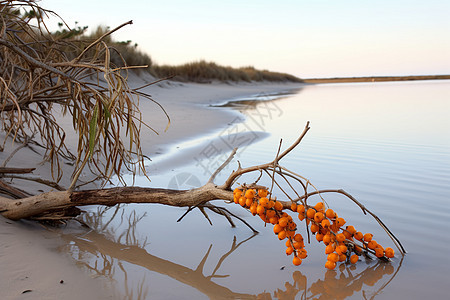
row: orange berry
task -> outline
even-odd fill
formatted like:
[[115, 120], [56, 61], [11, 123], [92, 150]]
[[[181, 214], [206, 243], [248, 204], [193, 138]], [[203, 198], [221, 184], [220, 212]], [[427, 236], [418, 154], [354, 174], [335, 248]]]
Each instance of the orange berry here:
[[297, 205], [297, 212], [300, 213], [304, 213], [305, 212], [305, 208], [304, 205], [300, 204], [301, 205]]
[[291, 255], [294, 251], [295, 250], [291, 247], [288, 247], [286, 250], [286, 255]]
[[319, 243], [320, 242], [323, 240], [324, 235], [320, 233], [317, 233], [316, 235], [316, 239]]
[[330, 227], [331, 224], [329, 220], [327, 219], [323, 219], [321, 222], [321, 226], [324, 228], [326, 228]]
[[354, 264], [358, 261], [359, 258], [358, 255], [354, 254], [350, 257], [350, 261], [353, 265]]
[[248, 189], [245, 193], [245, 197], [248, 198], [254, 198], [255, 196], [255, 191], [252, 189]]
[[284, 217], [282, 217], [281, 219], [280, 217], [278, 224], [282, 227], [286, 227], [288, 223], [288, 218]]
[[274, 201], [270, 200], [269, 200], [267, 204], [267, 208], [270, 209], [274, 207], [275, 203]]
[[336, 262], [333, 262], [329, 260], [327, 260], [326, 264], [325, 262], [325, 267], [330, 270], [333, 270], [336, 266]]
[[274, 225], [278, 223], [279, 220], [277, 216], [274, 216], [269, 218], [269, 222]]
[[344, 262], [347, 258], [348, 257], [344, 254], [340, 254], [342, 255], [339, 255], [339, 262]]
[[319, 231], [320, 227], [316, 224], [314, 222], [311, 226], [311, 232], [315, 233]]
[[329, 254], [334, 252], [335, 251], [335, 247], [334, 244], [328, 244], [325, 249], [325, 254]]
[[354, 235], [354, 238], [358, 240], [362, 240], [363, 236], [363, 234], [362, 233], [358, 231], [358, 233], [357, 231]]
[[298, 211], [297, 210], [297, 203], [296, 202], [292, 202], [291, 206], [291, 210], [294, 212]]
[[338, 255], [344, 254], [346, 253], [348, 249], [347, 250], [347, 246], [346, 246], [342, 244], [342, 245], [337, 246], [336, 249], [336, 253], [340, 254]]
[[239, 204], [239, 201], [240, 197], [237, 197], [235, 194], [234, 199], [234, 203]]
[[235, 194], [242, 193], [242, 190], [238, 188], [235, 188], [233, 192]]
[[392, 248], [388, 247], [385, 250], [385, 256], [389, 258], [393, 258], [394, 256], [394, 250]]
[[293, 238], [295, 234], [295, 231], [293, 230], [287, 230], [286, 232], [287, 236]]
[[335, 212], [331, 209], [327, 209], [326, 212], [326, 217], [330, 219], [335, 218]]
[[370, 242], [372, 240], [373, 234], [369, 233], [365, 233], [363, 237], [365, 242]]
[[303, 239], [302, 235], [298, 233], [299, 234], [295, 234], [294, 239], [293, 237], [294, 241], [301, 242], [303, 241]]
[[246, 203], [244, 204], [248, 207], [250, 207], [252, 204], [253, 203], [253, 199], [251, 198], [246, 198]]
[[316, 212], [314, 216], [314, 218], [315, 222], [320, 223], [324, 218], [324, 214], [321, 212]]
[[268, 218], [274, 217], [276, 216], [276, 212], [273, 210], [266, 210], [266, 214]]
[[303, 248], [299, 248], [301, 249], [297, 250], [297, 256], [302, 259], [306, 258], [307, 256], [307, 250]]
[[240, 197], [239, 202], [240, 205], [244, 207], [246, 203], [247, 198], [243, 197]]
[[336, 222], [339, 227], [343, 226], [346, 222], [343, 218], [338, 218], [337, 217]]
[[354, 226], [350, 225], [351, 226], [347, 226], [346, 229], [349, 233], [353, 235], [354, 234], [356, 233], [356, 228], [355, 230]]
[[322, 211], [324, 208], [324, 203], [322, 202], [318, 202], [314, 207], [316, 211]]
[[283, 209], [283, 206], [281, 202], [277, 201], [276, 200], [274, 206], [275, 210], [280, 211]]
[[283, 230], [283, 227], [278, 224], [275, 224], [273, 228], [274, 233], [277, 234]]
[[369, 241], [367, 245], [369, 249], [375, 250], [373, 249], [377, 248], [378, 244], [375, 240], [371, 239], [373, 240]]
[[301, 221], [302, 221], [306, 218], [305, 217], [304, 213], [299, 213], [298, 215], [298, 219]]
[[264, 207], [266, 208], [268, 205], [269, 200], [265, 197], [263, 197], [259, 199], [259, 204]]
[[314, 216], [316, 212], [316, 210], [312, 208], [309, 208], [307, 211], [306, 216], [311, 219], [315, 217]]
[[379, 258], [380, 258], [384, 256], [384, 249], [380, 247], [378, 247], [374, 249], [375, 251], [375, 255]]
[[286, 231], [283, 230], [279, 232], [278, 235], [279, 240], [282, 240], [286, 238]]
[[341, 233], [345, 236], [346, 239], [351, 239], [352, 238], [352, 234], [345, 230]]
[[265, 208], [263, 206], [259, 205], [258, 204], [257, 209], [256, 211], [258, 215], [263, 215], [265, 212]]
[[264, 189], [259, 189], [258, 191], [258, 195], [261, 197], [267, 197], [268, 193], [268, 191]]
[[338, 254], [334, 253], [330, 253], [329, 255], [328, 253], [327, 260], [335, 263], [339, 260], [339, 258]]
[[329, 244], [333, 241], [333, 238], [331, 234], [326, 234], [325, 236], [324, 234], [323, 240], [324, 244], [328, 245]]
[[299, 257], [295, 256], [294, 256], [293, 260], [293, 264], [297, 266], [299, 266], [302, 262], [302, 261]]
[[291, 244], [291, 240], [289, 239], [287, 239], [285, 243], [286, 247], [291, 247], [292, 245]]
[[343, 242], [345, 239], [345, 237], [343, 233], [340, 233], [336, 235], [336, 240], [339, 242]]
[[295, 242], [293, 243], [293, 247], [296, 249], [300, 249], [304, 248], [304, 244], [302, 240], [301, 242]]
[[250, 212], [254, 215], [256, 215], [257, 211], [257, 206], [259, 206], [255, 203], [257, 202], [253, 202], [251, 206], [250, 207]]

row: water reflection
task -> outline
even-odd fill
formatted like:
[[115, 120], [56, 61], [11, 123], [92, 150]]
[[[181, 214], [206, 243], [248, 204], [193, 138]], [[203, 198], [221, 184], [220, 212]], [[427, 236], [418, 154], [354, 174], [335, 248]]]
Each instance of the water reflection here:
[[[183, 284], [190, 286], [210, 299], [343, 299], [357, 294], [367, 299], [373, 299], [392, 281], [400, 269], [401, 263], [389, 263], [369, 261], [365, 265], [363, 261], [356, 265], [341, 265], [337, 271], [323, 271], [324, 279], [315, 279], [299, 270], [292, 272], [292, 281], [285, 282], [284, 286], [268, 293], [263, 286], [260, 293], [247, 293], [243, 291], [234, 291], [227, 287], [216, 283], [222, 278], [233, 276], [240, 277], [239, 272], [225, 275], [219, 273], [227, 258], [238, 253], [238, 248], [256, 236], [252, 235], [238, 242], [235, 235], [232, 241], [229, 250], [218, 259], [210, 275], [205, 275], [204, 267], [211, 254], [213, 244], [209, 246], [196, 268], [191, 268], [151, 254], [144, 248], [148, 244], [147, 240], [137, 237], [136, 226], [144, 216], [133, 211], [127, 216], [124, 207], [117, 206], [112, 208], [104, 208], [92, 213], [85, 214], [80, 222], [86, 225], [81, 231], [79, 227], [76, 233], [61, 233], [62, 238], [67, 242], [64, 251], [70, 253], [76, 261], [97, 276], [103, 276], [112, 280], [121, 298], [130, 299], [146, 299], [150, 297], [154, 298], [150, 285], [151, 280], [147, 277], [148, 271], [155, 272], [161, 275], [167, 276]], [[145, 268], [140, 270], [136, 279], [136, 267]], [[125, 229], [119, 233], [120, 226]], [[185, 297], [191, 298], [192, 294]], [[108, 213], [111, 217], [105, 217]], [[173, 288], [168, 285], [167, 289]]]

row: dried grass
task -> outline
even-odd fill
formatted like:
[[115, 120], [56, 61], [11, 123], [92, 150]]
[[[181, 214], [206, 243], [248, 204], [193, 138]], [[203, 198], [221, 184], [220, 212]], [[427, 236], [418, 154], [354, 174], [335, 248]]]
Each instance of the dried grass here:
[[[62, 175], [62, 158], [70, 158], [75, 160], [75, 168], [71, 188], [75, 187], [78, 176], [87, 165], [102, 178], [108, 179], [113, 175], [121, 175], [123, 167], [134, 173], [140, 169], [145, 175], [144, 160], [139, 138], [143, 123], [138, 105], [140, 97], [153, 101], [150, 96], [128, 86], [127, 81], [128, 69], [148, 66], [128, 67], [122, 55], [104, 41], [111, 33], [132, 22], [125, 23], [112, 30], [105, 32], [97, 39], [87, 45], [85, 41], [59, 39], [54, 37], [46, 26], [44, 17], [58, 17], [54, 12], [42, 8], [32, 0], [27, 1], [0, 1], [0, 115], [1, 129], [16, 141], [32, 138], [46, 149], [45, 159], [51, 163], [53, 177], [58, 181]], [[71, 153], [66, 146], [66, 133], [58, 124], [53, 113], [58, 106], [62, 107], [64, 113], [72, 116], [74, 128], [78, 135], [77, 153]], [[121, 66], [111, 61], [112, 55], [119, 59]], [[18, 12], [20, 8], [28, 11], [28, 17]]]

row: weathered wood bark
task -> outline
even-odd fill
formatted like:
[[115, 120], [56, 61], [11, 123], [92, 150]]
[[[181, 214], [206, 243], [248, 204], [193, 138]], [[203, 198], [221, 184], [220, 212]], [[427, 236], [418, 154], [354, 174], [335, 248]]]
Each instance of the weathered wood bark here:
[[97, 190], [75, 191], [59, 191], [44, 193], [34, 196], [16, 200], [0, 197], [0, 212], [4, 217], [15, 220], [37, 216], [50, 211], [63, 209], [76, 206], [95, 205], [105, 205], [110, 206], [122, 203], [157, 203], [171, 206], [188, 207], [196, 206], [209, 201], [219, 199], [233, 201], [233, 191], [217, 188], [213, 183], [209, 183], [201, 187], [190, 190], [176, 190], [153, 188], [131, 187], [121, 187]]

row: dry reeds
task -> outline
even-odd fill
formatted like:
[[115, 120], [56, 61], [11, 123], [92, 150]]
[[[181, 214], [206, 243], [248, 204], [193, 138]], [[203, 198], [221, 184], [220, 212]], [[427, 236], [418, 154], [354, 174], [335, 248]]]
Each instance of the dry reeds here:
[[[75, 188], [77, 179], [82, 170], [87, 165], [102, 178], [107, 179], [114, 175], [120, 175], [123, 167], [136, 173], [136, 166], [145, 173], [144, 160], [139, 137], [143, 125], [138, 105], [140, 96], [153, 101], [148, 94], [130, 88], [127, 83], [128, 69], [147, 66], [129, 67], [120, 53], [105, 43], [104, 39], [115, 31], [133, 22], [125, 23], [112, 30], [105, 32], [94, 41], [88, 43], [77, 40], [69, 40], [56, 37], [46, 28], [45, 17], [59, 17], [53, 12], [42, 8], [36, 4], [34, 0], [14, 1], [0, 1], [0, 110], [1, 128], [7, 136], [17, 140], [32, 138], [46, 149], [45, 159], [51, 162], [53, 177], [58, 180], [62, 177], [61, 158], [71, 158], [75, 160], [75, 169], [71, 189]], [[71, 153], [66, 146], [66, 134], [57, 121], [54, 114], [58, 107], [62, 108], [64, 114], [68, 113], [72, 116], [73, 126], [78, 135], [77, 153]], [[111, 61], [112, 56], [118, 57], [121, 65]]]

